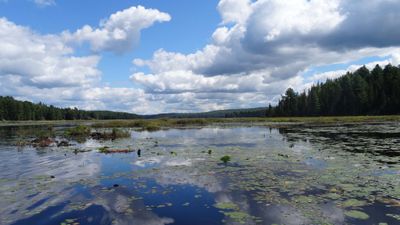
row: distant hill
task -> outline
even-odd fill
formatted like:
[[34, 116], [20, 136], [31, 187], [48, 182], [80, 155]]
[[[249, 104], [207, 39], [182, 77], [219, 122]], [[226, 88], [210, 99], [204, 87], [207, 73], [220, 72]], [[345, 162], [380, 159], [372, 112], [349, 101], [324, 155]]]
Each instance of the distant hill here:
[[253, 108], [239, 109], [219, 110], [206, 112], [196, 113], [175, 113], [163, 114], [149, 115], [143, 116], [141, 117], [151, 119], [164, 118], [222, 118], [243, 117], [262, 117], [266, 116], [266, 112], [267, 108], [263, 107], [259, 107], [261, 108]]

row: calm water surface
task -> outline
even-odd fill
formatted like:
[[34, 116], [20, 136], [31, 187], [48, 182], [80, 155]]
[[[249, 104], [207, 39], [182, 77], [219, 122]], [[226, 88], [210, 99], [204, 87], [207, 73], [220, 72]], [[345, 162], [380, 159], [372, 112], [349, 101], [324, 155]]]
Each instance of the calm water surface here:
[[[196, 129], [172, 129], [153, 132], [142, 132], [131, 130], [131, 137], [114, 141], [99, 141], [91, 140], [71, 142], [73, 146], [38, 148], [16, 146], [20, 140], [33, 140], [32, 131], [44, 130], [48, 127], [0, 127], [0, 224], [30, 225], [79, 224], [176, 224], [180, 225], [193, 224], [394, 224], [400, 224], [400, 127], [398, 123], [385, 124], [308, 127], [294, 126], [278, 129], [263, 127], [208, 127]], [[140, 157], [136, 152], [125, 154], [101, 154], [98, 149], [105, 146], [115, 149], [141, 149]], [[221, 162], [220, 158], [228, 154], [232, 160], [226, 164]], [[55, 127], [56, 133], [62, 134], [64, 127]]]

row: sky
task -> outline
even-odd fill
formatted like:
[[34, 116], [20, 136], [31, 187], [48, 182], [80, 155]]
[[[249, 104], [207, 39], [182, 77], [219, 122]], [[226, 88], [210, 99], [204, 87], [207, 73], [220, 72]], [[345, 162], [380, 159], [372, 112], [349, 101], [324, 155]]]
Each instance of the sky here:
[[75, 107], [88, 110], [108, 110], [147, 114], [174, 112], [196, 112], [225, 109], [259, 107], [275, 104], [289, 86], [299, 92], [307, 89], [313, 84], [338, 77], [363, 65], [372, 68], [376, 65], [400, 65], [400, 0], [293, 0], [289, 1], [273, 0], [140, 0], [0, 0], [0, 95], [12, 96], [17, 99], [50, 104], [61, 107]]

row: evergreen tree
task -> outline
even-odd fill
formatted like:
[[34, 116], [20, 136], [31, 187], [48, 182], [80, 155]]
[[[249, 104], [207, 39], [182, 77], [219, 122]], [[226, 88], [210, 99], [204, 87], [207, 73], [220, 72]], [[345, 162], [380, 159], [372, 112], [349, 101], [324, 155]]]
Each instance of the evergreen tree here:
[[339, 78], [332, 80], [328, 79], [325, 83], [312, 86], [308, 91], [298, 95], [293, 89], [289, 88], [276, 107], [268, 110], [269, 112], [274, 111], [273, 116], [308, 116], [331, 115], [359, 115], [400, 114], [400, 68], [392, 65], [387, 65], [383, 70], [378, 64], [371, 72], [364, 66], [360, 68], [353, 73], [349, 73]]
[[102, 111], [86, 111], [80, 110], [76, 108], [73, 109], [69, 108], [58, 108], [54, 106], [48, 106], [42, 103], [36, 104], [26, 101], [18, 101], [11, 97], [0, 97], [0, 120], [13, 120], [17, 121], [28, 120], [61, 120], [65, 119], [69, 120], [90, 119], [135, 119], [140, 117], [134, 114], [118, 112]]

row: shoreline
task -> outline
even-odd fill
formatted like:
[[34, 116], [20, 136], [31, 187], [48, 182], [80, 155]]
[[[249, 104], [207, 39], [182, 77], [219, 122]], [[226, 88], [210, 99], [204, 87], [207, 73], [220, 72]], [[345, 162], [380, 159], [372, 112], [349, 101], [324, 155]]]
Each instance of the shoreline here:
[[374, 123], [391, 122], [400, 122], [400, 115], [385, 115], [383, 116], [332, 116], [310, 117], [256, 117], [234, 118], [176, 118], [154, 119], [131, 119], [123, 120], [119, 119], [113, 120], [57, 120], [51, 121], [47, 120], [37, 121], [0, 121], [0, 127], [11, 126], [42, 126], [67, 125], [71, 126], [78, 125], [85, 125], [97, 128], [110, 128], [117, 127], [136, 128], [134, 127], [153, 129], [166, 128], [198, 126], [217, 125], [242, 124], [253, 125], [267, 125], [271, 126], [278, 125], [317, 125], [340, 124]]

